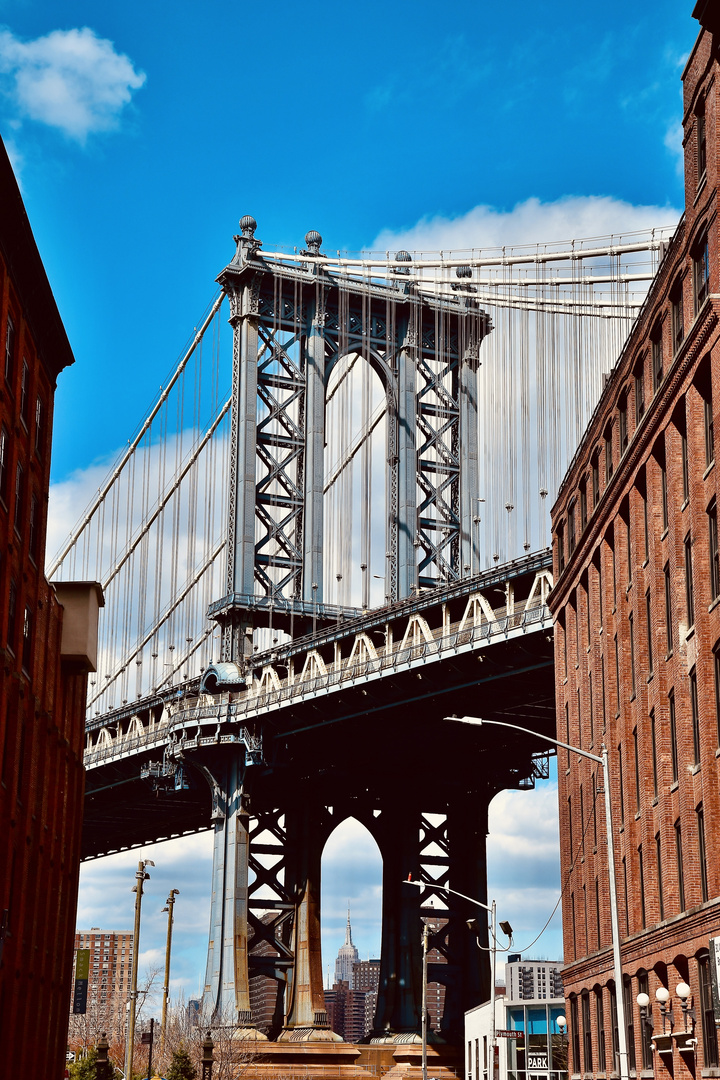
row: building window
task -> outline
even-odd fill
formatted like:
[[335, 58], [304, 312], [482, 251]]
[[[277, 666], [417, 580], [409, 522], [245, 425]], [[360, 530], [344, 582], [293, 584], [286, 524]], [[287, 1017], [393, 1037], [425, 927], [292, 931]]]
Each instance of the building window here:
[[575, 502], [573, 501], [570, 505], [568, 511], [568, 556], [571, 556], [575, 549], [576, 545], [575, 507]]
[[679, 908], [680, 912], [684, 912], [686, 909], [684, 883], [684, 870], [682, 844], [682, 835], [680, 818], [675, 823], [674, 827], [675, 835], [676, 856], [678, 879], [678, 886]]
[[8, 499], [9, 477], [9, 437], [6, 430], [3, 426], [0, 430], [0, 498], [7, 507]]
[[556, 532], [558, 559], [558, 567], [559, 573], [563, 573], [565, 566], [564, 529], [561, 523], [557, 528]]
[[671, 690], [668, 695], [669, 707], [670, 733], [671, 752], [672, 774], [672, 780], [674, 784], [678, 781], [678, 757], [677, 742], [676, 719], [674, 690]]
[[693, 259], [694, 310], [697, 315], [709, 294], [709, 281], [710, 271], [708, 239], [707, 233], [696, 247]]
[[14, 579], [10, 581], [8, 599], [8, 621], [6, 643], [8, 648], [14, 653], [16, 649], [17, 635], [17, 585]]
[[619, 1053], [618, 1018], [617, 996], [615, 984], [610, 982], [609, 986], [611, 1010], [611, 1033], [613, 1064], [617, 1061]]
[[44, 426], [44, 406], [41, 398], [37, 397], [36, 401], [35, 416], [35, 452], [42, 458], [42, 442], [44, 435], [43, 424]]
[[718, 545], [718, 536], [717, 505], [714, 499], [708, 511], [709, 539], [710, 571], [711, 599], [716, 600], [720, 594], [720, 553]]
[[705, 449], [705, 462], [707, 468], [714, 462], [714, 428], [712, 382], [712, 375], [710, 358], [706, 357], [700, 364], [695, 381], [695, 387], [703, 402], [704, 435]]
[[23, 628], [22, 655], [22, 668], [29, 674], [31, 670], [32, 658], [32, 649], [33, 619], [31, 611], [27, 606], [24, 611]]
[[638, 848], [638, 880], [640, 903], [641, 929], [646, 929], [645, 883], [644, 882], [644, 870], [642, 844]]
[[[652, 1049], [651, 1042], [652, 1028], [643, 1022], [642, 1015], [640, 1018], [641, 1042], [642, 1064], [642, 1069], [652, 1071], [653, 1067]], [[642, 971], [638, 973], [638, 991], [649, 996], [649, 981], [647, 972]]]
[[621, 456], [627, 448], [629, 439], [628, 432], [627, 399], [627, 394], [623, 393], [620, 397], [618, 406], [619, 412], [619, 445]]
[[692, 541], [691, 534], [687, 533], [684, 542], [685, 572], [686, 604], [688, 623], [688, 627], [694, 626], [694, 593], [692, 571]]
[[625, 540], [627, 568], [627, 577], [628, 585], [632, 584], [633, 578], [633, 568], [632, 545], [631, 527], [630, 510], [629, 503], [626, 503], [623, 510], [623, 514], [625, 529]]
[[[599, 892], [599, 881], [597, 877], [595, 879], [595, 902], [596, 924], [596, 941], [597, 949], [600, 950], [602, 946], [601, 935], [601, 914]], [[600, 1060], [604, 1064], [604, 1046], [601, 1052], [599, 1050]], [[600, 1028], [597, 1033], [600, 1035]]]
[[618, 747], [618, 769], [619, 791], [620, 826], [624, 826], [624, 788], [623, 771], [622, 748], [622, 743]]
[[15, 488], [14, 527], [15, 531], [20, 535], [22, 530], [24, 507], [24, 496], [25, 492], [24, 481], [24, 471], [19, 461], [16, 467]]
[[683, 284], [682, 280], [678, 280], [675, 284], [670, 294], [671, 312], [671, 318], [673, 353], [677, 352], [684, 338]]
[[636, 1068], [634, 1029], [631, 987], [631, 981], [629, 976], [625, 976], [623, 980], [623, 1000], [625, 1019], [629, 1068], [633, 1072]]
[[599, 455], [597, 451], [593, 455], [591, 463], [591, 478], [592, 488], [593, 510], [596, 508], [599, 501], [600, 494], [599, 481]]
[[605, 479], [607, 485], [613, 474], [613, 467], [612, 434], [612, 428], [609, 424], [605, 431], [604, 441], [605, 449]]
[[615, 665], [616, 683], [616, 717], [619, 717], [620, 713], [620, 679], [619, 656], [619, 647], [617, 633], [614, 637]]
[[649, 528], [648, 511], [647, 488], [644, 470], [638, 480], [637, 488], [642, 502], [643, 524], [643, 544], [644, 562], [647, 563], [649, 556]]
[[679, 418], [678, 426], [681, 438], [682, 487], [683, 501], [683, 505], [687, 503], [690, 495], [689, 480], [689, 469], [688, 450], [687, 429], [686, 418], [684, 414], [685, 410], [683, 408], [683, 415]]
[[652, 375], [653, 379], [653, 392], [657, 391], [662, 382], [664, 373], [663, 366], [662, 339], [662, 326], [658, 323], [652, 331], [651, 340]]
[[713, 652], [714, 680], [716, 719], [717, 736], [718, 740], [718, 746], [720, 746], [720, 643], [716, 643]]
[[634, 379], [635, 397], [635, 413], [636, 427], [640, 423], [645, 411], [644, 378], [644, 364], [642, 360], [635, 371]]
[[673, 652], [673, 632], [672, 609], [672, 600], [670, 570], [668, 562], [663, 569], [665, 596], [665, 610], [666, 630], [667, 652], [668, 658]]
[[710, 971], [709, 955], [705, 954], [698, 959], [698, 969], [702, 1026], [704, 1063], [706, 1068], [717, 1068], [719, 1063], [718, 1054], [717, 1028], [715, 1022]]
[[657, 873], [658, 887], [659, 913], [660, 922], [664, 920], [664, 903], [663, 888], [662, 865], [661, 838], [659, 831], [655, 836]]
[[590, 1001], [588, 991], [584, 991], [581, 998], [582, 1006], [583, 1039], [584, 1061], [584, 1068], [586, 1073], [591, 1073], [593, 1069], [592, 1052], [592, 1040], [590, 1014]]
[[588, 672], [588, 687], [589, 709], [589, 742], [590, 746], [594, 746], [594, 709], [593, 686], [593, 679], [592, 672]]
[[694, 667], [689, 674], [689, 684], [693, 741], [694, 763], [696, 765], [700, 763], [700, 731], [697, 690], [697, 677], [696, 670]]
[[579, 1072], [581, 1069], [580, 1054], [580, 1040], [577, 997], [572, 994], [570, 998], [572, 1053], [572, 1068], [573, 1072]]
[[667, 485], [667, 476], [664, 452], [662, 459], [659, 463], [660, 469], [661, 497], [662, 525], [663, 533], [668, 529], [668, 508]]
[[646, 620], [647, 636], [647, 657], [648, 679], [652, 678], [654, 670], [653, 660], [652, 633], [651, 602], [651, 598], [650, 589], [648, 588], [645, 595]]
[[635, 771], [636, 812], [639, 813], [641, 808], [640, 797], [640, 773], [639, 758], [638, 735], [637, 725], [633, 730], [634, 759]]
[[580, 485], [579, 492], [580, 527], [581, 531], [584, 530], [587, 524], [587, 504], [586, 481], [585, 478]]
[[21, 378], [20, 415], [23, 424], [27, 429], [29, 422], [29, 386], [30, 376], [29, 367], [27, 361], [23, 359]]
[[657, 745], [656, 720], [654, 708], [650, 713], [651, 729], [652, 768], [653, 784], [653, 793], [655, 799], [658, 795], [658, 781], [657, 758]]
[[600, 629], [603, 627], [603, 618], [604, 608], [603, 601], [602, 578], [601, 555], [600, 551], [598, 551], [595, 563], [597, 574], [598, 606]]
[[696, 116], [696, 154], [697, 176], [697, 186], [700, 187], [706, 175], [706, 163], [707, 157], [706, 136], [705, 105], [704, 101], [700, 103], [698, 112]]
[[702, 901], [707, 902], [709, 895], [708, 890], [705, 835], [704, 820], [704, 811], [703, 806], [701, 803], [696, 810], [697, 822], [698, 844], [698, 853], [700, 868], [701, 890]]
[[634, 642], [634, 619], [632, 611], [628, 617], [630, 653], [630, 659], [631, 691], [630, 700], [632, 701], [636, 695], [635, 651]]
[[31, 560], [37, 565], [38, 559], [39, 523], [39, 504], [37, 496], [33, 494], [30, 501], [29, 529], [28, 542], [28, 549]]
[[598, 1067], [600, 1072], [605, 1072], [606, 1068], [606, 1057], [605, 1040], [604, 1017], [602, 988], [598, 987], [595, 991], [596, 1019], [596, 1023], [598, 1046], [598, 1056], [599, 1060]]
[[5, 346], [5, 378], [11, 385], [11, 389], [14, 373], [15, 349], [16, 336], [15, 327], [12, 318], [8, 316], [6, 331]]

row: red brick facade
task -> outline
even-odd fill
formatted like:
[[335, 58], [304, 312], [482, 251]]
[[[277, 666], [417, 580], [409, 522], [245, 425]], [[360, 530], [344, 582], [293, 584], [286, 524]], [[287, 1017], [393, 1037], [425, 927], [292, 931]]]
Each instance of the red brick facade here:
[[57, 374], [73, 360], [5, 150], [0, 141], [0, 480], [0, 927], [0, 1076], [22, 1075], [52, 1079], [63, 1076], [70, 991], [84, 783], [82, 759], [87, 668], [66, 663], [61, 654], [63, 608], [43, 575], [53, 398]]
[[[683, 75], [686, 209], [633, 331], [609, 379], [552, 511], [556, 583], [550, 601], [556, 620], [556, 692], [559, 739], [597, 753], [605, 742], [609, 755], [625, 1005], [631, 1069], [680, 1076], [719, 1066], [709, 982], [708, 940], [720, 932], [720, 602], [720, 551], [718, 509], [720, 438], [720, 268], [717, 209], [720, 150], [720, 41], [698, 4], [696, 15], [704, 25]], [[565, 970], [572, 1073], [603, 1074], [617, 1070], [612, 954], [602, 776], [593, 762], [558, 751]], [[660, 985], [669, 989], [677, 1036], [685, 1027], [676, 988], [681, 981], [690, 984], [698, 1045], [681, 1048], [682, 1038], [652, 1041], [635, 999], [640, 991], [650, 996], [655, 1036], [662, 1035], [663, 1022], [655, 991]]]

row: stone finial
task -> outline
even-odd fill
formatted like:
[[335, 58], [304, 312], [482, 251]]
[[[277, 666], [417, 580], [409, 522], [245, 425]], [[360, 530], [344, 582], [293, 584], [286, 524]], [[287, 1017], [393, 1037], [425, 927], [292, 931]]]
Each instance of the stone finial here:
[[249, 239], [253, 239], [257, 224], [256, 220], [250, 215], [246, 215], [241, 218], [239, 223], [240, 225], [243, 237]]
[[309, 254], [316, 255], [320, 255], [320, 247], [322, 243], [322, 236], [316, 230], [310, 230], [305, 236], [305, 242], [308, 248]]

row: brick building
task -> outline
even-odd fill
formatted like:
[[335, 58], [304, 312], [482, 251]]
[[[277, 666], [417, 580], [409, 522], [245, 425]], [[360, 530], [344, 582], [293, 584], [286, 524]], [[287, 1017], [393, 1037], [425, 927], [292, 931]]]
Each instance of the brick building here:
[[[556, 620], [556, 692], [559, 739], [599, 754], [603, 742], [609, 753], [623, 975], [622, 999], [631, 1070], [681, 1077], [718, 1068], [718, 1044], [711, 992], [709, 941], [720, 929], [720, 778], [720, 546], [718, 538], [718, 412], [720, 408], [720, 285], [717, 206], [720, 151], [719, 5], [702, 0], [693, 11], [702, 28], [683, 73], [686, 208], [637, 321], [610, 377], [559, 492], [552, 514], [556, 578], [550, 601]], [[603, 1075], [617, 1068], [617, 997], [613, 974], [602, 778], [594, 763], [560, 750], [558, 760], [563, 881], [564, 980], [573, 1074]], [[677, 986], [688, 983], [695, 1018], [683, 1012]], [[635, 1003], [638, 993], [649, 995], [652, 1029]], [[670, 993], [664, 1016], [656, 991]]]
[[367, 992], [351, 988], [347, 981], [339, 980], [334, 983], [332, 989], [324, 991], [325, 1004], [331, 1029], [343, 1038], [345, 1042], [356, 1043], [361, 1041], [368, 1032], [367, 1021]]
[[0, 140], [0, 612], [0, 1076], [61, 1077], [65, 1059], [82, 823], [84, 723], [87, 673], [95, 664], [98, 607], [103, 598], [98, 586], [80, 582], [51, 587], [43, 574], [53, 401], [57, 375], [74, 360], [4, 147]]
[[77, 932], [75, 936], [75, 952], [80, 949], [89, 950], [90, 956], [86, 1014], [70, 1015], [69, 1042], [73, 1049], [73, 1036], [90, 1035], [94, 1045], [101, 1032], [106, 1032], [109, 1040], [114, 1040], [124, 1035], [126, 1019], [126, 1005], [129, 998], [133, 950], [133, 932], [102, 931], [98, 927], [89, 930]]

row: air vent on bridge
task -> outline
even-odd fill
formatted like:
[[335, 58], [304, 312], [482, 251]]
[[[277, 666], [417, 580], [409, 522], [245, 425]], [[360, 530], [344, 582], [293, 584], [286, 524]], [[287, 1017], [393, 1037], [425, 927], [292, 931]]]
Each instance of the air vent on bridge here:
[[223, 692], [240, 690], [246, 688], [246, 679], [239, 666], [233, 662], [218, 662], [210, 665], [203, 674], [200, 685], [200, 693], [216, 694]]

